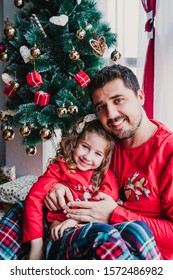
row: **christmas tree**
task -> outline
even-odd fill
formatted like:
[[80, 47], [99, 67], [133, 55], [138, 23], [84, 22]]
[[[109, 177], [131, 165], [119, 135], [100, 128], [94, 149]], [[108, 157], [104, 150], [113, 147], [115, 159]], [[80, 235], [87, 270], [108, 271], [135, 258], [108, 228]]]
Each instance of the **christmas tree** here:
[[[116, 35], [111, 32], [109, 24], [102, 21], [102, 14], [97, 8], [97, 3], [92, 0], [32, 0], [34, 1], [15, 0], [14, 3], [19, 9], [13, 24], [10, 18], [4, 19], [4, 35], [0, 42], [0, 58], [4, 64], [4, 71], [2, 74], [2, 79], [6, 84], [4, 88], [4, 93], [8, 96], [5, 110], [0, 111], [1, 128], [3, 132], [3, 136], [4, 140], [12, 140], [14, 137], [14, 127], [18, 127], [20, 133], [23, 137], [23, 143], [27, 148], [27, 154], [34, 155], [36, 150], [35, 147], [39, 142], [51, 139], [54, 136], [56, 129], [61, 129], [62, 133], [67, 132], [75, 120], [89, 113], [93, 113], [94, 109], [87, 93], [87, 86], [90, 81], [90, 77], [100, 68], [104, 65], [104, 56], [110, 47], [115, 47], [116, 43]], [[117, 60], [116, 50], [111, 53], [112, 60]]]

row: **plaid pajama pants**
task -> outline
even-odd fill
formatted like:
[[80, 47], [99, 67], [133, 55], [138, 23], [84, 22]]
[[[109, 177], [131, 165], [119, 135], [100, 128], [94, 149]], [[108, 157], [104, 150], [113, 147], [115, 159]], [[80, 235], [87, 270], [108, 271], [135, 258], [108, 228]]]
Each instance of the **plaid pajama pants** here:
[[[75, 260], [79, 259], [122, 260], [139, 260], [143, 259], [148, 260], [157, 260], [162, 258], [151, 232], [147, 225], [143, 222], [137, 221], [131, 221], [120, 224], [111, 225], [96, 223], [89, 223], [82, 227], [69, 230], [64, 233], [63, 237], [56, 241], [50, 240], [47, 238], [48, 234], [48, 228], [46, 223], [44, 221], [45, 243], [45, 259]], [[24, 259], [29, 250], [29, 244], [27, 243], [22, 244], [22, 231], [23, 209], [23, 202], [18, 202], [7, 214], [0, 222], [0, 260]]]

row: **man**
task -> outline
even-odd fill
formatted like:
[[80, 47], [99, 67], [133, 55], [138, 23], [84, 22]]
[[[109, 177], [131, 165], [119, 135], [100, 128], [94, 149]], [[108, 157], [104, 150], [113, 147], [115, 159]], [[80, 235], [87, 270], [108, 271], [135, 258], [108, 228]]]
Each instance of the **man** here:
[[[86, 201], [78, 202], [74, 202], [69, 190], [64, 186], [55, 186], [47, 196], [45, 202], [46, 206], [51, 210], [55, 210], [58, 208], [63, 208], [69, 217], [75, 219], [80, 222], [90, 222], [95, 221], [112, 224], [125, 222], [135, 220], [145, 222], [150, 228], [153, 233], [154, 237], [164, 259], [173, 259], [173, 133], [167, 129], [164, 125], [157, 121], [153, 120], [149, 120], [143, 108], [145, 98], [144, 93], [140, 88], [136, 77], [131, 70], [120, 65], [114, 65], [102, 69], [92, 77], [89, 87], [89, 93], [95, 107], [98, 116], [105, 129], [114, 136], [117, 144], [112, 162], [112, 167], [118, 182], [120, 197], [118, 204], [110, 197], [103, 194], [102, 200], [98, 202], [92, 202]], [[70, 202], [66, 205], [65, 201], [66, 197]]]

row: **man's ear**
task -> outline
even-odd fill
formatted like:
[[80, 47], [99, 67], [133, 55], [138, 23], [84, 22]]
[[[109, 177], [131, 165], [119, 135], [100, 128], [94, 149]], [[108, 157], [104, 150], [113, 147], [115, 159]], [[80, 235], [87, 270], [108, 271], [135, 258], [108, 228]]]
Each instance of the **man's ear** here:
[[141, 104], [143, 106], [145, 102], [145, 95], [143, 90], [141, 89], [139, 89], [137, 93], [137, 94], [139, 101]]

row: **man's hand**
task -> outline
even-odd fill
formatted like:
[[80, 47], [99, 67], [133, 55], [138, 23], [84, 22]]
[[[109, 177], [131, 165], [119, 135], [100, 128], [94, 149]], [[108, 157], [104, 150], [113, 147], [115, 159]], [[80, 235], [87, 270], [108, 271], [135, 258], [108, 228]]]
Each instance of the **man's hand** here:
[[68, 207], [66, 203], [66, 201], [73, 201], [73, 197], [71, 192], [68, 187], [67, 187], [60, 183], [59, 183], [52, 187], [52, 188], [45, 197], [44, 199], [44, 203], [47, 208], [51, 211], [54, 211], [62, 209], [67, 209]]
[[[76, 202], [74, 201], [67, 204], [70, 208], [65, 209], [63, 213], [67, 213], [67, 217], [75, 220], [79, 222], [79, 223], [84, 222], [94, 222], [92, 221], [104, 223], [109, 223], [109, 220], [114, 209], [118, 206], [116, 202], [114, 201], [112, 197], [103, 193], [98, 193], [100, 194], [94, 198], [99, 200], [97, 201], [92, 202], [88, 201], [78, 201]], [[71, 207], [80, 208], [78, 209], [71, 209]]]

